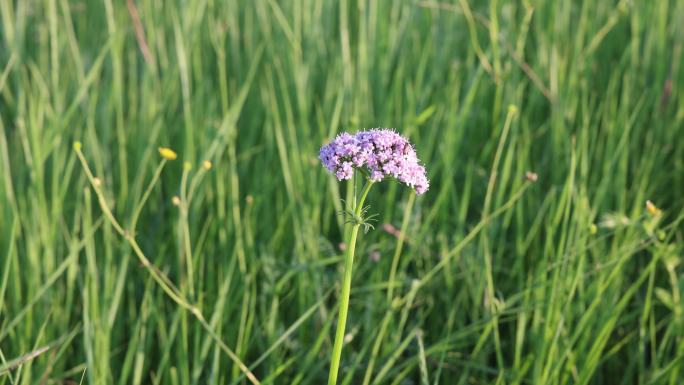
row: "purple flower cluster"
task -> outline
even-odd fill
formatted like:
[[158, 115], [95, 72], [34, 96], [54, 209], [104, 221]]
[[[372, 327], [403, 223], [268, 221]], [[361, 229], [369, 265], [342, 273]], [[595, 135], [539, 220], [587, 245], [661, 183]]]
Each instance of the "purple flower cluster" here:
[[353, 135], [346, 133], [339, 134], [335, 140], [321, 148], [319, 157], [325, 167], [340, 180], [347, 180], [351, 178], [355, 168], [361, 169], [365, 167], [371, 180], [375, 182], [379, 181], [386, 177], [392, 177], [415, 189], [417, 194], [422, 194], [428, 190], [429, 186], [425, 168], [420, 164], [413, 146], [404, 137], [392, 130], [386, 129], [373, 129], [366, 131], [361, 131]]

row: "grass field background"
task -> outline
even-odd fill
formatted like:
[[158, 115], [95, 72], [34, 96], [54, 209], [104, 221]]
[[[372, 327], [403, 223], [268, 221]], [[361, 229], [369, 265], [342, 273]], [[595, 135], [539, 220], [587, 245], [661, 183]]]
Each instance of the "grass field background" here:
[[[247, 384], [246, 368], [263, 384], [323, 384], [327, 378], [342, 267], [343, 218], [337, 214], [352, 187], [327, 174], [317, 159], [319, 147], [340, 132], [375, 127], [394, 127], [414, 143], [431, 179], [431, 189], [421, 197], [394, 182], [382, 182], [368, 197], [372, 212], [380, 214], [376, 229], [360, 236], [340, 378], [347, 384], [681, 384], [684, 377], [684, 282], [680, 263], [684, 245], [684, 70], [681, 64], [684, 39], [684, 1], [397, 1], [37, 0], [0, 0], [0, 384]], [[180, 156], [160, 167], [159, 146], [173, 148]], [[72, 145], [82, 141], [81, 152], [95, 178], [90, 180]], [[663, 212], [645, 207], [649, 198]]]

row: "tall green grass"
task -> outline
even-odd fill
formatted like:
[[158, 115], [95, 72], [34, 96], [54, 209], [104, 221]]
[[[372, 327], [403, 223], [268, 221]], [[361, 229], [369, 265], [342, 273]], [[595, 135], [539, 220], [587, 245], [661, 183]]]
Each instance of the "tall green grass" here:
[[[360, 238], [340, 378], [347, 384], [680, 384], [684, 374], [684, 331], [682, 270], [684, 199], [684, 70], [681, 65], [684, 36], [684, 0], [592, 1], [322, 1], [0, 0], [0, 384], [249, 384], [239, 361], [263, 384], [321, 384], [326, 380], [336, 316], [345, 223], [337, 214], [350, 188], [326, 174], [316, 157], [320, 146], [340, 131], [392, 126], [415, 142], [433, 185], [421, 198], [395, 184], [380, 184], [367, 198], [373, 212], [382, 213], [378, 227]], [[180, 159], [167, 162], [155, 184], [159, 145], [177, 150]], [[94, 187], [71, 145], [76, 140], [99, 186]], [[124, 230], [119, 234], [101, 206], [99, 196]], [[664, 213], [650, 216], [644, 204], [650, 198]], [[536, 184], [524, 179], [527, 171], [539, 174]]]

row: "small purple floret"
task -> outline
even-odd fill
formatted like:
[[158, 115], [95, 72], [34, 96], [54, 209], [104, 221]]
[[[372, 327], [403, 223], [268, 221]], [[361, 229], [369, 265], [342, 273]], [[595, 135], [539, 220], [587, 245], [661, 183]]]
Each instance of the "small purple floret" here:
[[335, 140], [321, 148], [319, 157], [325, 167], [340, 180], [347, 180], [352, 178], [354, 168], [365, 168], [374, 182], [378, 182], [386, 177], [394, 178], [414, 189], [417, 194], [422, 194], [428, 190], [429, 186], [425, 168], [420, 164], [413, 146], [404, 137], [392, 130], [386, 129], [373, 129], [366, 131], [360, 131], [353, 136], [347, 133], [339, 134]]

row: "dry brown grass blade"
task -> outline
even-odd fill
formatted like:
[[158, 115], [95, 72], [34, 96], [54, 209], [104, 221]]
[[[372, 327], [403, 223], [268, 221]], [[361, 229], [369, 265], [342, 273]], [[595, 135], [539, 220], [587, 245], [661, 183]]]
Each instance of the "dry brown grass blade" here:
[[51, 346], [44, 346], [31, 352], [21, 356], [6, 363], [2, 366], [0, 366], [0, 375], [4, 375], [11, 370], [20, 366], [27, 362], [32, 360], [49, 350]]

